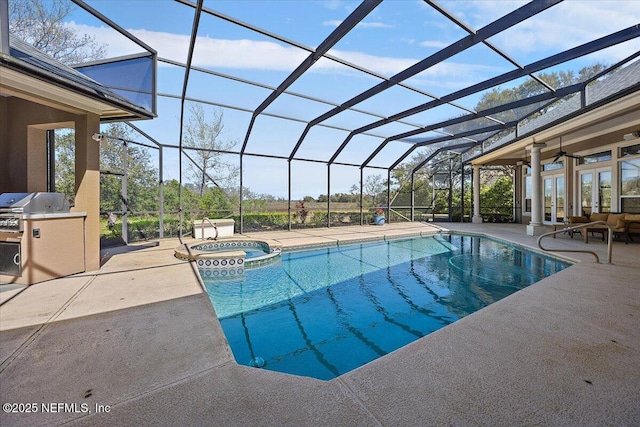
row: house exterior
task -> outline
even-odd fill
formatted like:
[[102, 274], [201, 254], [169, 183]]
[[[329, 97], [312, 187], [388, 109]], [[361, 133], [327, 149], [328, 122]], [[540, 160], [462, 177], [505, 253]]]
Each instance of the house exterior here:
[[[588, 215], [595, 212], [617, 212], [640, 213], [640, 61], [637, 60], [585, 86], [585, 91], [570, 96], [535, 118], [519, 125], [518, 130], [524, 137], [506, 136], [503, 141], [497, 141], [470, 160], [477, 178], [482, 165], [515, 164], [515, 203], [517, 221], [528, 225], [528, 234], [539, 234], [545, 225], [562, 224], [570, 216]], [[480, 222], [479, 208], [482, 200], [474, 205], [474, 221]]]
[[[75, 134], [75, 205], [69, 210], [85, 214], [83, 240], [84, 268], [87, 272], [100, 268], [100, 142], [99, 134], [101, 122], [150, 119], [156, 116], [150, 105], [138, 105], [116, 91], [78, 71], [57, 61], [18, 39], [9, 35], [6, 9], [1, 13], [0, 87], [0, 193], [29, 193], [53, 191], [50, 161], [48, 154], [52, 144], [50, 132], [56, 129], [73, 129]], [[155, 76], [155, 52], [146, 52], [146, 72]], [[32, 238], [26, 235], [20, 237], [15, 233], [0, 233], [0, 242]], [[151, 86], [146, 88], [147, 97], [156, 96]], [[94, 67], [108, 67], [113, 64], [112, 59]], [[131, 58], [117, 58], [116, 62], [125, 63]], [[21, 280], [2, 276], [0, 279], [8, 281]], [[0, 6], [7, 8], [7, 2], [1, 1]], [[150, 78], [150, 85], [155, 85], [155, 80]], [[128, 78], [120, 72], [121, 79]], [[118, 75], [117, 70], [110, 73]]]

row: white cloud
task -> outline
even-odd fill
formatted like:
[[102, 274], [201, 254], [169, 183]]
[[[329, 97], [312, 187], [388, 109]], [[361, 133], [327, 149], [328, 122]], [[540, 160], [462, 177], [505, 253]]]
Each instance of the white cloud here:
[[[535, 58], [547, 56], [549, 51], [558, 52], [628, 26], [634, 25], [640, 13], [640, 2], [624, 2], [620, 0], [613, 2], [576, 2], [568, 1], [545, 12], [536, 19], [522, 23], [512, 28], [504, 35], [492, 39], [499, 47], [517, 58], [530, 54]], [[258, 41], [246, 39], [219, 39], [202, 36], [197, 39], [193, 63], [197, 66], [221, 69], [265, 70], [292, 71], [308, 56], [308, 51], [270, 41]], [[480, 66], [467, 59], [466, 63], [448, 61], [430, 68], [414, 78], [423, 82], [454, 80], [450, 83], [456, 87], [461, 82], [502, 71], [495, 67]], [[420, 58], [379, 56], [357, 51], [333, 49], [332, 55], [387, 76], [393, 75], [416, 63]], [[189, 44], [189, 35], [136, 29], [131, 28], [130, 32], [157, 50], [159, 56], [185, 63]], [[98, 41], [108, 44], [109, 56], [118, 56], [142, 51], [119, 33], [105, 27], [90, 27], [71, 23], [81, 33], [95, 34]], [[344, 72], [346, 67], [329, 60], [321, 59], [312, 70], [323, 72]], [[611, 63], [631, 53], [628, 45], [607, 51], [608, 58], [599, 58]], [[440, 49], [446, 46], [445, 42], [426, 40], [419, 43], [423, 47]], [[496, 2], [474, 2], [478, 8], [490, 9]], [[373, 27], [387, 27], [384, 23], [372, 22]], [[339, 21], [327, 21], [326, 25], [339, 25]]]
[[328, 9], [333, 10], [337, 10], [341, 8], [343, 4], [341, 0], [327, 0], [323, 2], [323, 6]]
[[[493, 42], [507, 53], [522, 58], [531, 55], [537, 59], [566, 50], [606, 35], [637, 24], [640, 13], [640, 2], [636, 0], [601, 0], [597, 1], [575, 0], [566, 0], [492, 38]], [[478, 2], [452, 2], [445, 4], [454, 14], [468, 24], [477, 29], [521, 6], [522, 2], [493, 1], [487, 0]], [[640, 41], [633, 46], [621, 46], [604, 51], [596, 55], [596, 59], [611, 62], [619, 60], [640, 48]]]
[[337, 27], [343, 22], [339, 20], [328, 20], [330, 21], [325, 21], [321, 24], [324, 26], [330, 26]]
[[[387, 24], [380, 22], [362, 22], [357, 24], [356, 28], [393, 28], [393, 25]], [[337, 27], [344, 21], [334, 20], [329, 20], [322, 23], [323, 26], [328, 26]]]
[[[267, 41], [216, 39], [204, 36], [197, 38], [193, 60], [195, 66], [223, 69], [267, 70], [290, 71], [294, 69], [308, 56], [308, 52], [294, 47], [284, 46], [274, 42]], [[412, 58], [397, 58], [372, 55], [362, 52], [331, 49], [330, 54], [384, 75], [391, 76], [415, 64], [420, 59]], [[144, 30], [127, 30], [159, 52], [158, 56], [185, 63], [189, 44], [189, 36], [169, 33]], [[103, 27], [95, 28], [76, 26], [79, 31], [94, 34], [98, 40], [108, 44], [108, 56], [112, 57], [141, 52], [140, 48], [116, 32]], [[446, 63], [437, 65], [422, 73], [421, 76], [442, 77], [461, 74], [454, 69], [464, 70], [469, 73], [486, 71], [486, 67], [469, 64]], [[314, 71], [343, 72], [345, 67], [331, 60], [321, 59], [314, 67]]]
[[449, 45], [450, 44], [448, 44], [444, 42], [432, 40], [428, 40], [426, 41], [420, 42], [419, 45], [423, 47], [429, 47], [441, 49]]
[[358, 23], [357, 27], [368, 28], [393, 28], [393, 26], [389, 24], [387, 24], [380, 22], [363, 22], [359, 24]]

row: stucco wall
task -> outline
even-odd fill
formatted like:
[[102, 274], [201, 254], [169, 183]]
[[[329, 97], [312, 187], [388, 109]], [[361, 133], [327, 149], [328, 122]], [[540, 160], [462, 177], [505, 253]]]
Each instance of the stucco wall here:
[[9, 181], [8, 164], [8, 152], [7, 125], [8, 121], [7, 110], [8, 98], [0, 96], [0, 193], [7, 191]]
[[73, 114], [14, 97], [3, 98], [5, 116], [0, 149], [3, 175], [7, 175], [0, 185], [0, 192], [21, 192], [46, 191], [46, 153], [45, 146], [46, 130], [68, 126], [73, 128], [75, 122], [86, 120], [83, 116]]
[[18, 98], [11, 97], [0, 99], [0, 117], [4, 118], [0, 132], [0, 193], [9, 192], [27, 192], [46, 191], [47, 187], [46, 131], [51, 129], [74, 128], [76, 132], [76, 201], [74, 210], [86, 212], [85, 239], [86, 246], [85, 265], [88, 271], [99, 269], [99, 234], [100, 230], [99, 199], [99, 144], [91, 139], [92, 134], [99, 131], [99, 116], [93, 114], [79, 115], [56, 109]]

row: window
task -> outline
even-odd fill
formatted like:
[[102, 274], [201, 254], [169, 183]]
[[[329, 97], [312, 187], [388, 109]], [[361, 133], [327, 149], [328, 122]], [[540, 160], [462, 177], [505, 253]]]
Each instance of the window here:
[[622, 212], [636, 213], [640, 213], [640, 158], [635, 159], [631, 159], [620, 161], [621, 169], [621, 183], [620, 187], [621, 205]]
[[621, 181], [620, 192], [621, 196], [640, 196], [640, 159], [630, 159], [628, 160], [621, 161]]
[[582, 165], [600, 162], [607, 161], [612, 159], [612, 155], [610, 150], [602, 152], [591, 154], [583, 156], [578, 159], [578, 165]]
[[640, 155], [640, 144], [636, 144], [636, 145], [629, 146], [620, 148], [620, 157], [625, 157], [637, 155]]
[[549, 171], [563, 169], [564, 165], [562, 160], [559, 160], [559, 161], [551, 163], [547, 163], [543, 165], [543, 171]]

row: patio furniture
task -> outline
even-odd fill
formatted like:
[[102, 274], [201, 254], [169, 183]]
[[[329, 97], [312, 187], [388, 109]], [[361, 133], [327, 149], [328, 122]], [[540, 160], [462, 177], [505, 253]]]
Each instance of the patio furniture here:
[[[568, 216], [566, 223], [562, 224], [558, 224], [554, 226], [554, 231], [564, 228], [569, 228], [574, 227], [578, 225], [588, 223], [590, 219], [586, 216]], [[566, 230], [566, 234], [567, 232], [572, 239], [574, 234], [582, 234], [582, 230]]]
[[589, 232], [592, 236], [597, 233], [601, 235], [604, 242], [607, 238], [608, 226], [612, 228], [614, 236], [624, 240], [626, 244], [633, 241], [633, 236], [640, 236], [640, 214], [620, 213], [592, 213], [589, 218], [585, 217], [569, 217], [574, 218], [575, 224], [598, 221], [606, 221], [608, 225], [600, 224], [586, 227], [583, 234], [584, 242], [588, 243]]
[[620, 238], [624, 238], [625, 244], [627, 244], [633, 240], [632, 236], [640, 236], [640, 214], [625, 214], [625, 218], [619, 219], [617, 224], [613, 231], [614, 235]]

